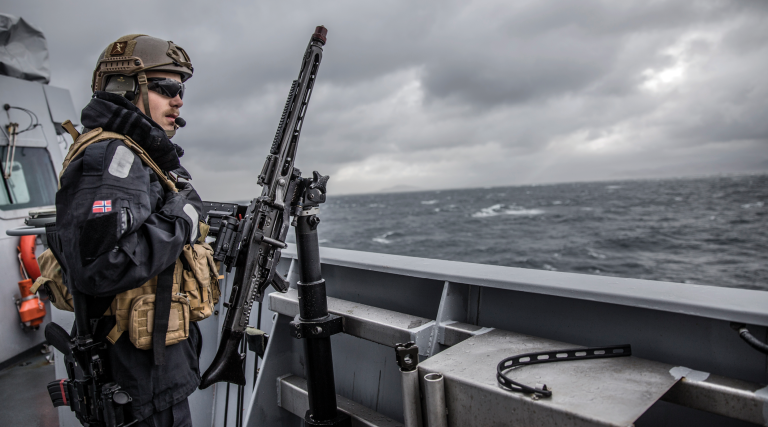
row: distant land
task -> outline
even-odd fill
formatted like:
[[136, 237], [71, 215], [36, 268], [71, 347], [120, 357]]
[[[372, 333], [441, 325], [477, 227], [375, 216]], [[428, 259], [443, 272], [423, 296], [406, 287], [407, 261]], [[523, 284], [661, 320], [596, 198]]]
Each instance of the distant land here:
[[377, 192], [382, 193], [389, 193], [406, 192], [425, 191], [425, 189], [419, 187], [407, 185], [397, 185], [395, 186], [389, 187], [381, 189]]

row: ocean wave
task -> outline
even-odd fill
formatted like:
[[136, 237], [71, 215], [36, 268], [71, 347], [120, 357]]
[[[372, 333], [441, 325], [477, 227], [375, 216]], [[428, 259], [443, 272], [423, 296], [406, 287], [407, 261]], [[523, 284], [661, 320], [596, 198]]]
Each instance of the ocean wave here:
[[623, 188], [623, 186], [621, 185], [609, 185], [605, 187], [605, 188], [609, 190], [613, 190]]
[[740, 206], [745, 209], [749, 209], [755, 207], [763, 207], [764, 205], [764, 203], [760, 201], [757, 202], [744, 204]]
[[421, 204], [428, 205], [430, 205], [438, 203], [438, 200], [428, 200], [426, 201], [421, 201]]
[[589, 256], [598, 259], [605, 259], [606, 257], [606, 255], [600, 253], [589, 249], [588, 248], [587, 252]]
[[482, 218], [502, 215], [531, 216], [542, 214], [545, 212], [539, 209], [526, 209], [522, 207], [514, 206], [510, 206], [506, 209], [504, 204], [497, 204], [483, 209], [478, 212], [473, 213], [471, 216], [475, 218]]
[[392, 236], [397, 232], [391, 231], [390, 231], [378, 236], [373, 238], [372, 241], [383, 244], [391, 244], [392, 242], [393, 241], [387, 239], [387, 238]]

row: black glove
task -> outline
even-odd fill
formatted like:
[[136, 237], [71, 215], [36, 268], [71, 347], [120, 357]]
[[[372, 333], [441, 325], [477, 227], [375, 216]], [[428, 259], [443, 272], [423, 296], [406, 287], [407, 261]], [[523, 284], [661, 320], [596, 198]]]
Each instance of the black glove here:
[[176, 182], [176, 187], [179, 191], [180, 195], [194, 204], [199, 202], [201, 206], [202, 205], [200, 197], [196, 191], [193, 187], [190, 182]]

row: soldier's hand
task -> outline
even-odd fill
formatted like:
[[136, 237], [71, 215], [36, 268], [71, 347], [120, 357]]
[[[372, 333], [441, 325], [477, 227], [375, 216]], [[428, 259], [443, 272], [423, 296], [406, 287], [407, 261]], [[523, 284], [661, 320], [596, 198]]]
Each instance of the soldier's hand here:
[[199, 196], [193, 186], [188, 182], [176, 182], [176, 188], [180, 191], [178, 191], [180, 195], [187, 199], [199, 200]]

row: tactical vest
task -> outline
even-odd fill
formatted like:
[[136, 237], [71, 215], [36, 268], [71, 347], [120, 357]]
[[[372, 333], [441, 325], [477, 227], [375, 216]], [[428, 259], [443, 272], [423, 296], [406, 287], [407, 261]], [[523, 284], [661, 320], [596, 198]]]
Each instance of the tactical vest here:
[[[203, 320], [211, 315], [220, 296], [219, 279], [219, 263], [213, 260], [213, 249], [205, 241], [209, 227], [201, 221], [198, 227], [202, 235], [194, 246], [188, 244], [184, 246], [181, 257], [176, 261], [173, 276], [171, 311], [166, 338], [166, 346], [174, 344], [189, 337], [189, 322]], [[132, 343], [139, 349], [152, 349], [152, 337], [155, 299], [158, 277], [154, 277], [139, 287], [117, 294], [105, 315], [115, 315], [117, 324], [106, 337], [113, 345], [126, 330]], [[64, 126], [70, 133], [75, 141], [70, 148], [63, 164], [60, 178], [72, 160], [82, 153], [91, 144], [110, 139], [118, 139], [140, 157], [142, 161], [154, 171], [163, 186], [170, 191], [177, 191], [175, 185], [136, 142], [125, 136], [97, 128], [81, 136], [67, 120]], [[56, 308], [67, 311], [74, 311], [71, 294], [63, 282], [61, 267], [49, 248], [38, 257], [41, 274], [32, 287], [32, 293], [43, 286], [49, 295], [52, 303]]]

